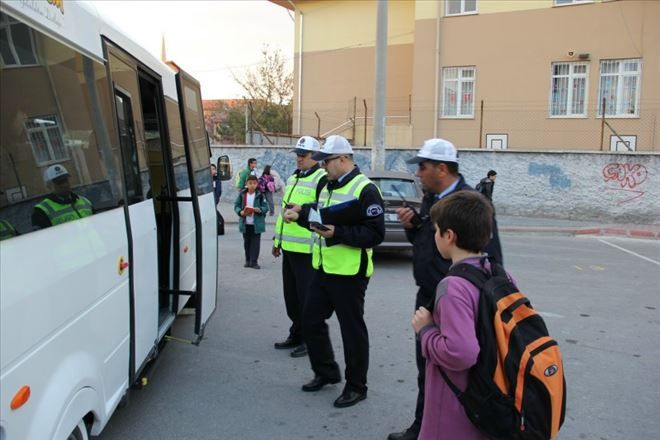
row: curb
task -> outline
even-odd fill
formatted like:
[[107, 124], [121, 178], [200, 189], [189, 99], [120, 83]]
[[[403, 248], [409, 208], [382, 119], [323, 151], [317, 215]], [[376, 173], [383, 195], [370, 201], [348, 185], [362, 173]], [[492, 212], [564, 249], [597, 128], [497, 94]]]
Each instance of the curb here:
[[499, 225], [498, 230], [502, 232], [537, 233], [544, 233], [568, 235], [574, 235], [578, 236], [583, 235], [618, 236], [633, 238], [654, 239], [660, 239], [660, 227], [658, 230], [642, 229], [632, 229], [612, 227], [599, 227], [577, 228], [531, 226], [527, 227], [523, 226], [503, 226]]

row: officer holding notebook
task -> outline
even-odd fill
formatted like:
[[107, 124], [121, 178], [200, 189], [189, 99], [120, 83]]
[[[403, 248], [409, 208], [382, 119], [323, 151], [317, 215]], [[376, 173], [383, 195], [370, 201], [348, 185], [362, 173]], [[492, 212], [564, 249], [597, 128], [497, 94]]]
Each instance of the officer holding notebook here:
[[369, 359], [369, 344], [367, 328], [364, 319], [365, 294], [369, 279], [373, 272], [372, 248], [382, 242], [385, 234], [383, 200], [377, 187], [362, 173], [353, 161], [353, 149], [343, 136], [330, 136], [313, 159], [321, 161], [327, 172], [328, 182], [319, 195], [318, 203], [292, 207], [283, 214], [284, 221], [294, 221], [299, 225], [315, 232], [312, 260], [313, 266], [316, 270], [308, 297], [303, 308], [303, 337], [306, 343], [314, 377], [311, 381], [302, 386], [303, 391], [312, 392], [320, 390], [324, 385], [341, 382], [341, 374], [335, 361], [326, 321], [335, 311], [340, 325], [344, 349], [346, 383], [342, 393], [334, 402], [335, 407], [342, 408], [354, 405], [367, 398], [367, 374]]

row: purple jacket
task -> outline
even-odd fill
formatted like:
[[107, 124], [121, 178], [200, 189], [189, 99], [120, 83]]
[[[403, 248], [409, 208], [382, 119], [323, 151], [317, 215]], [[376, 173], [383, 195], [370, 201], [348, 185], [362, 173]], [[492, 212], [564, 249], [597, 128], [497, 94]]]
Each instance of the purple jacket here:
[[[480, 349], [475, 331], [475, 323], [479, 298], [479, 290], [467, 280], [453, 276], [443, 278], [438, 285], [434, 310], [432, 312], [434, 324], [424, 327], [419, 334], [423, 356], [426, 360], [426, 374], [424, 412], [419, 440], [487, 440], [487, 437], [479, 432], [468, 419], [462, 406], [439, 372], [438, 366], [442, 367], [452, 382], [460, 389], [465, 389], [468, 378], [468, 371], [476, 362]], [[480, 260], [476, 257], [463, 259], [460, 263], [469, 263], [478, 266]]]

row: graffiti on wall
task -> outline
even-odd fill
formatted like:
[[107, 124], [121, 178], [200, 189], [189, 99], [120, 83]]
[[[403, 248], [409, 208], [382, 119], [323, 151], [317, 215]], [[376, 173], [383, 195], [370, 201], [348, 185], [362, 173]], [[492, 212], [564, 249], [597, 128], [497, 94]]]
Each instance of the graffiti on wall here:
[[642, 189], [642, 185], [647, 181], [648, 175], [648, 170], [643, 164], [623, 163], [609, 163], [603, 167], [602, 174], [607, 190], [620, 191], [630, 194], [625, 194], [625, 198], [618, 201], [617, 205], [629, 202], [641, 197], [646, 193]]
[[557, 190], [568, 190], [571, 186], [571, 181], [568, 176], [564, 173], [560, 167], [553, 165], [531, 162], [528, 167], [528, 174], [531, 176], [541, 176], [548, 177], [548, 182], [551, 188]]

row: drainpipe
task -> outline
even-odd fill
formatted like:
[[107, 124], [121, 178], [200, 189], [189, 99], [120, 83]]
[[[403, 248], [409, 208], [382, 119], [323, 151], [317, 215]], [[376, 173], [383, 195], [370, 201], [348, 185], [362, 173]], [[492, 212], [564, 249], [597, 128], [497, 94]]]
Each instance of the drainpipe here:
[[440, 95], [439, 97], [440, 59], [440, 28], [441, 6], [442, 2], [436, 2], [437, 7], [436, 28], [436, 36], [435, 59], [435, 84], [434, 88], [435, 92], [434, 109], [433, 132], [433, 137], [438, 138], [438, 127], [439, 107], [439, 103]]
[[299, 25], [299, 42], [298, 49], [299, 53], [298, 58], [298, 82], [297, 89], [298, 87], [297, 100], [297, 110], [298, 130], [298, 134], [302, 134], [302, 107], [301, 109], [302, 101], [302, 66], [303, 44], [303, 25], [304, 17], [302, 11], [298, 8], [292, 0], [288, 0], [289, 3], [299, 15], [300, 22]]

